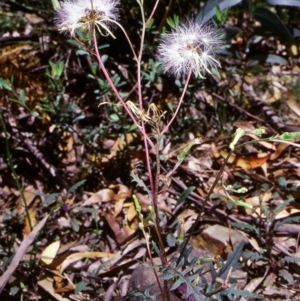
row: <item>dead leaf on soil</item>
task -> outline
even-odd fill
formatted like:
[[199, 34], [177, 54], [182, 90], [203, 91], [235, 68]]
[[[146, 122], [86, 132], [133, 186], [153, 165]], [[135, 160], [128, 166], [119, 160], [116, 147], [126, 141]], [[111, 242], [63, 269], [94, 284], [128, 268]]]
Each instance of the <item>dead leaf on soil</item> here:
[[296, 100], [294, 97], [293, 92], [292, 90], [289, 90], [287, 94], [288, 98], [286, 102], [292, 111], [300, 117], [300, 105]]
[[[83, 207], [88, 206], [95, 204], [101, 205], [103, 201], [104, 202], [105, 202], [113, 200], [115, 198], [115, 194], [113, 190], [111, 189], [106, 188], [101, 190], [100, 190], [97, 192], [92, 194], [86, 201], [84, 201], [82, 205]], [[90, 194], [92, 193], [87, 193]]]
[[45, 279], [38, 281], [38, 285], [44, 289], [47, 292], [54, 298], [59, 301], [71, 301], [70, 299], [66, 298], [63, 297], [54, 291], [54, 280], [50, 278], [45, 278]]
[[56, 241], [47, 246], [43, 251], [41, 255], [41, 260], [44, 264], [49, 265], [52, 263], [55, 258], [60, 246], [60, 240]]
[[[234, 163], [236, 165], [234, 166], [240, 167], [244, 169], [254, 169], [260, 167], [262, 167], [264, 163], [266, 163], [270, 156], [270, 154], [266, 153], [261, 153], [254, 157], [242, 157], [235, 155], [231, 155], [228, 162], [230, 163]], [[228, 156], [228, 152], [224, 150], [223, 150], [219, 153], [221, 154], [223, 158], [226, 158]]]
[[82, 259], [87, 258], [104, 258], [109, 259], [114, 257], [115, 256], [113, 253], [101, 252], [77, 252], [79, 253], [74, 253], [66, 257], [64, 261], [62, 263], [60, 267], [58, 267], [61, 274], [62, 274], [65, 269], [71, 264]]

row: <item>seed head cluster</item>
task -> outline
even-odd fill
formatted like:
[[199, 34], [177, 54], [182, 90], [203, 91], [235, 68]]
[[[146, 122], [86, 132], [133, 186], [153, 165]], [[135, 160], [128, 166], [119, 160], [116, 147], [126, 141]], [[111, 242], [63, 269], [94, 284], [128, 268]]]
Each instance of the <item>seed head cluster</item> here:
[[81, 28], [85, 30], [89, 30], [93, 21], [99, 29], [110, 32], [108, 29], [112, 22], [113, 21], [117, 21], [118, 17], [118, 10], [119, 0], [67, 0], [60, 3], [60, 9], [58, 12], [57, 20], [56, 24], [60, 31], [64, 31], [71, 32], [73, 35], [76, 28]]
[[164, 72], [179, 78], [186, 76], [191, 72], [196, 76], [203, 78], [205, 73], [211, 73], [212, 69], [221, 67], [219, 62], [215, 57], [219, 50], [222, 43], [222, 35], [218, 30], [210, 26], [205, 26], [189, 21], [185, 24], [179, 25], [170, 32], [165, 34], [162, 38], [158, 47], [158, 59], [162, 67]]

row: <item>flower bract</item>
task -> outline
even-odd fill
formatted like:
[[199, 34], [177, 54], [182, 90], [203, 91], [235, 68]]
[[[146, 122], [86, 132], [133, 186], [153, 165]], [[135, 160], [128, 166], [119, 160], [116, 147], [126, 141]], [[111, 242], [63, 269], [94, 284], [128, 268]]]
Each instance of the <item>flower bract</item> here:
[[158, 60], [159, 60], [164, 72], [173, 75], [177, 78], [185, 76], [191, 72], [196, 76], [203, 78], [205, 73], [211, 73], [212, 69], [221, 67], [219, 62], [216, 57], [222, 43], [222, 36], [220, 31], [210, 26], [205, 26], [188, 20], [187, 24], [179, 25], [169, 33], [164, 34], [158, 47]]

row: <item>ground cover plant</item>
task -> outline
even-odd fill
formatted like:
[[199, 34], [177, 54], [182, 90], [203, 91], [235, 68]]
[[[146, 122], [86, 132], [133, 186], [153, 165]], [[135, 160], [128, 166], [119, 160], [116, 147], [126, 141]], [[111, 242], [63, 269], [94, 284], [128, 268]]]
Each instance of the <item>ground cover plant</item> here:
[[299, 300], [299, 255], [298, 251], [299, 217], [298, 195], [299, 179], [299, 103], [297, 1], [210, 1], [206, 2], [128, 1], [105, 0], [83, 1], [34, 1], [20, 4], [10, 0], [1, 5], [1, 79], [0, 150], [1, 190], [0, 255], [1, 265], [0, 288], [2, 297], [8, 300], [237, 300]]

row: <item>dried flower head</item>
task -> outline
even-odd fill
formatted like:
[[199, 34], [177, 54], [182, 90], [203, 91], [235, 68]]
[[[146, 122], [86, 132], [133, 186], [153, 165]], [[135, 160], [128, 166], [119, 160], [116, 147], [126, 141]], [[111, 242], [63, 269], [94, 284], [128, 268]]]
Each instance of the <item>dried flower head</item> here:
[[193, 72], [195, 76], [199, 76], [203, 79], [205, 73], [211, 73], [211, 69], [221, 67], [219, 62], [215, 57], [222, 43], [222, 39], [220, 31], [210, 26], [205, 26], [189, 21], [187, 24], [179, 25], [169, 33], [167, 33], [162, 37], [160, 45], [158, 47], [158, 59], [162, 66], [165, 73], [171, 74], [178, 78], [185, 76], [190, 72]]
[[73, 35], [76, 28], [81, 28], [85, 30], [91, 30], [91, 24], [94, 23], [102, 35], [112, 35], [109, 26], [113, 23], [117, 21], [118, 17], [118, 8], [119, 0], [67, 0], [60, 3], [60, 9], [58, 10], [57, 25], [60, 31], [67, 31], [72, 33]]

